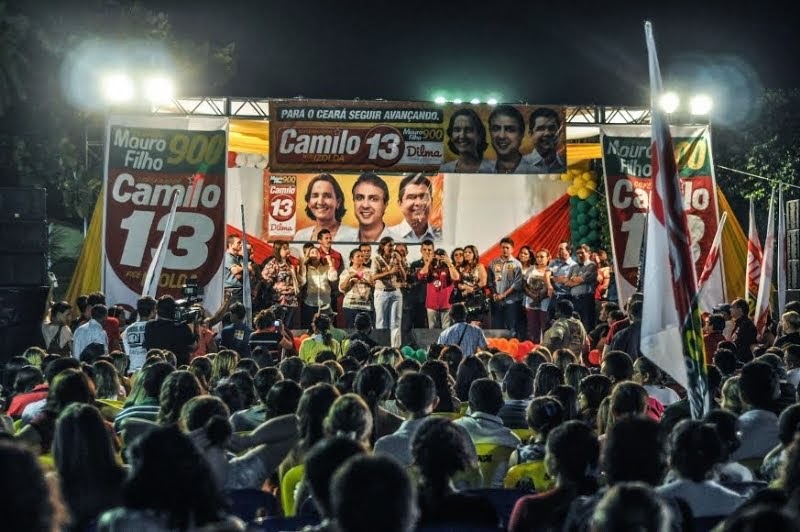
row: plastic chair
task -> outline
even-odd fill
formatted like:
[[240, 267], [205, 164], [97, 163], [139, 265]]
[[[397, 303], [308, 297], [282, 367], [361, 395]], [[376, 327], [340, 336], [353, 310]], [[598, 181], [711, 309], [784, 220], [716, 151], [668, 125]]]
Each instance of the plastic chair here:
[[507, 527], [509, 523], [510, 517], [516, 502], [522, 497], [531, 493], [522, 489], [488, 488], [482, 489], [471, 489], [462, 491], [463, 494], [482, 496], [492, 504], [501, 520], [502, 526]]
[[532, 436], [533, 432], [529, 429], [511, 429], [514, 434], [518, 436], [523, 443], [527, 443]]
[[476, 444], [476, 449], [478, 457], [478, 463], [483, 479], [482, 487], [486, 488], [501, 487], [511, 454], [515, 449], [511, 447], [500, 446], [492, 444]]
[[304, 465], [300, 464], [289, 469], [280, 481], [280, 492], [282, 509], [285, 517], [293, 517], [295, 514], [295, 491], [297, 484], [301, 481], [304, 476]]
[[24, 426], [25, 425], [22, 419], [18, 419], [13, 422], [13, 429], [15, 434], [19, 432]]
[[768, 483], [764, 481], [748, 481], [743, 482], [728, 482], [722, 483], [723, 486], [736, 492], [744, 496], [748, 497], [752, 496], [755, 492], [768, 487]]
[[505, 488], [513, 488], [538, 492], [546, 491], [552, 488], [555, 484], [555, 479], [552, 479], [547, 472], [543, 461], [535, 461], [516, 465], [510, 468], [505, 477], [503, 484]]
[[238, 489], [236, 490], [229, 490], [225, 493], [231, 504], [232, 512], [238, 517], [248, 523], [255, 521], [259, 517], [275, 516], [279, 515], [278, 503], [276, 499], [273, 495], [257, 489]]

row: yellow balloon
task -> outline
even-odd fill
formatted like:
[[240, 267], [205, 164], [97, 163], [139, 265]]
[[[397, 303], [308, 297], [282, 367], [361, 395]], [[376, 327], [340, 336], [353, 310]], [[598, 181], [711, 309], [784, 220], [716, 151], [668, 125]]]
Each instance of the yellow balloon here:
[[582, 178], [586, 181], [592, 180], [593, 178], [592, 172], [587, 171], [582, 173], [581, 178]]
[[578, 191], [577, 195], [580, 199], [585, 200], [589, 198], [592, 194], [592, 190], [586, 188], [582, 188]]
[[572, 180], [572, 175], [568, 173], [564, 173], [566, 174], [561, 174], [560, 177], [561, 180], [567, 182], [571, 182]]
[[574, 176], [578, 176], [583, 172], [578, 168], [570, 168], [569, 171], [570, 174]]
[[588, 189], [592, 190], [596, 190], [597, 186], [598, 185], [596, 181], [587, 181], [584, 186]]
[[570, 185], [567, 190], [568, 195], [573, 196], [574, 196], [577, 194], [578, 190], [574, 185]]
[[573, 183], [576, 187], [580, 188], [584, 186], [585, 184], [585, 180], [581, 177], [576, 177], [573, 181]]

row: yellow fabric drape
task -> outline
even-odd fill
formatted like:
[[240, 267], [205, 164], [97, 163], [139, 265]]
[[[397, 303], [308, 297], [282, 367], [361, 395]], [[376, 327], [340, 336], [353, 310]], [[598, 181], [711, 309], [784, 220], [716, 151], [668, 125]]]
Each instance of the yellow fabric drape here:
[[233, 119], [229, 121], [228, 151], [241, 153], [267, 154], [269, 150], [269, 123], [264, 120], [237, 120]]
[[747, 237], [720, 187], [717, 188], [720, 217], [723, 211], [729, 215], [723, 231], [722, 240], [722, 249], [724, 265], [724, 275], [727, 301], [731, 301], [737, 297], [743, 297], [745, 292], [745, 277], [747, 254]]
[[588, 161], [592, 159], [602, 159], [602, 149], [600, 143], [571, 143], [567, 145], [567, 165], [572, 166], [582, 161]]
[[66, 295], [66, 301], [74, 303], [80, 295], [100, 291], [101, 287], [102, 247], [103, 206], [104, 196], [103, 189], [101, 190], [91, 217], [89, 228]]

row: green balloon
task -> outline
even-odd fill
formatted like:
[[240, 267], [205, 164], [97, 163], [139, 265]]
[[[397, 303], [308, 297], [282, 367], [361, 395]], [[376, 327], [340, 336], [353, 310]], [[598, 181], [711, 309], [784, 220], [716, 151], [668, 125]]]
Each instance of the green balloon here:
[[598, 228], [599, 226], [599, 221], [597, 220], [590, 220], [588, 224], [589, 228], [593, 230]]
[[575, 206], [576, 205], [580, 202], [580, 199], [576, 196], [570, 196], [569, 201], [571, 206]]
[[591, 230], [587, 235], [587, 239], [593, 244], [599, 242], [599, 234], [597, 231]]
[[585, 225], [588, 223], [589, 219], [587, 215], [583, 213], [580, 213], [577, 218], [577, 222], [581, 225]]
[[581, 238], [586, 236], [589, 232], [589, 227], [585, 224], [579, 224], [577, 228], [577, 232], [578, 238]]
[[600, 213], [599, 213], [598, 209], [594, 208], [591, 208], [587, 213], [590, 219], [595, 219], [599, 218]]
[[413, 358], [414, 353], [414, 349], [410, 346], [406, 345], [401, 348], [401, 352], [405, 358]]
[[593, 206], [597, 205], [597, 204], [599, 200], [599, 196], [596, 194], [594, 194], [589, 197], [586, 201], [589, 205]]

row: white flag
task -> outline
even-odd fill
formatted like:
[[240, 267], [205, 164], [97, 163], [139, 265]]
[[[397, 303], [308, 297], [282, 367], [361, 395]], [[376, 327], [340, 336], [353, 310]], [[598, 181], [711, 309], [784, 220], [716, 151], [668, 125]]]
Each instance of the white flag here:
[[775, 190], [773, 189], [770, 200], [767, 231], [763, 251], [763, 257], [761, 267], [761, 272], [756, 303], [754, 321], [759, 334], [761, 336], [764, 332], [770, 317], [770, 298], [772, 275], [774, 259], [775, 237], [774, 205], [775, 201]]
[[155, 298], [158, 288], [159, 281], [170, 239], [173, 230], [175, 215], [180, 200], [180, 196], [176, 191], [173, 201], [170, 213], [168, 216], [161, 240], [154, 254], [150, 264], [143, 284], [142, 297], [149, 296]]

